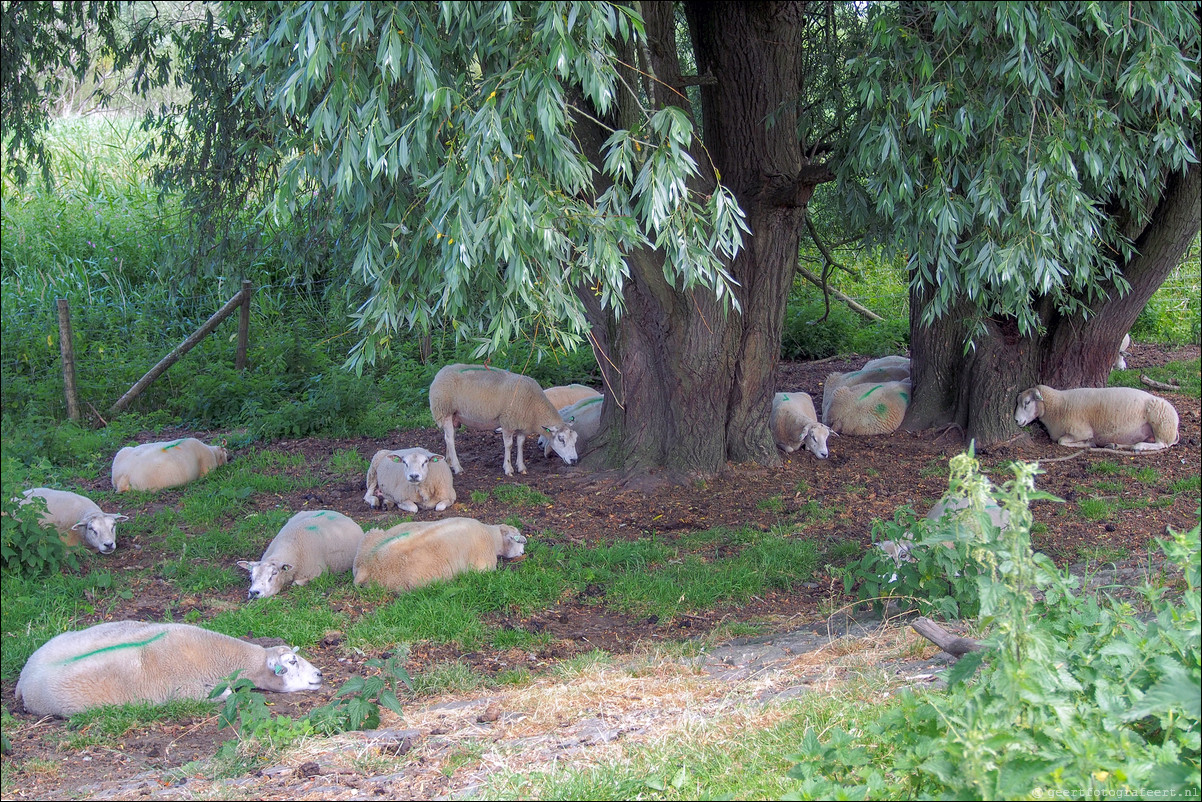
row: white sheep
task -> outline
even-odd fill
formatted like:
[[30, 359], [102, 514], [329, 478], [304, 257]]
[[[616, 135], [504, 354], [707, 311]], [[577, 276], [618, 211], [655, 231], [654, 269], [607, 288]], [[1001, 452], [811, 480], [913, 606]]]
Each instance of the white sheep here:
[[827, 442], [832, 432], [828, 426], [818, 422], [817, 415], [811, 395], [805, 393], [775, 393], [770, 416], [770, 428], [777, 446], [787, 453], [797, 451], [803, 446], [820, 459], [827, 459], [829, 454]]
[[155, 442], [122, 448], [115, 456], [112, 467], [112, 484], [119, 493], [131, 490], [154, 491], [179, 486], [203, 477], [215, 468], [227, 464], [229, 457], [225, 447], [207, 445], [193, 437], [167, 442]]
[[443, 429], [447, 458], [455, 474], [463, 472], [455, 449], [454, 436], [456, 427], [461, 423], [469, 427], [490, 430], [501, 427], [504, 446], [504, 471], [506, 475], [513, 475], [510, 451], [516, 433], [517, 440], [517, 468], [519, 473], [527, 473], [522, 452], [527, 434], [545, 432], [550, 438], [552, 448], [569, 466], [577, 461], [576, 445], [577, 434], [562, 418], [535, 380], [523, 375], [488, 366], [453, 364], [444, 367], [437, 373], [429, 389], [430, 408], [435, 424]]
[[909, 402], [911, 386], [909, 380], [870, 384], [859, 384], [839, 386], [833, 393], [829, 407], [824, 413], [824, 422], [835, 432], [850, 435], [870, 435], [891, 433], [896, 430], [904, 418]]
[[1179, 419], [1176, 409], [1167, 400], [1135, 388], [1118, 387], [1057, 390], [1045, 385], [1037, 385], [1019, 394], [1014, 420], [1023, 427], [1038, 419], [1044, 424], [1052, 440], [1066, 447], [1110, 446], [1138, 451], [1161, 450], [1177, 443]]
[[248, 593], [248, 599], [273, 596], [293, 584], [302, 586], [326, 571], [333, 573], [343, 573], [351, 570], [355, 554], [364, 535], [362, 528], [347, 516], [331, 510], [311, 510], [297, 513], [288, 520], [273, 539], [258, 561], [239, 560], [236, 564], [250, 573], [251, 584]]
[[[599, 434], [601, 427], [601, 415], [603, 404], [603, 395], [598, 395], [586, 397], [559, 409], [560, 416], [576, 433], [578, 438], [577, 445], [578, 450], [589, 440]], [[537, 442], [538, 448], [542, 450], [545, 456], [550, 456], [551, 450], [551, 440], [545, 435], [540, 435]]]
[[582, 400], [601, 396], [601, 393], [594, 389], [580, 384], [572, 384], [564, 386], [555, 386], [544, 389], [544, 393], [555, 408], [560, 409], [570, 406]]
[[447, 518], [440, 521], [404, 523], [386, 530], [374, 529], [366, 534], [356, 556], [354, 566], [354, 583], [358, 586], [377, 584], [399, 592], [409, 591], [469, 570], [491, 571], [495, 569], [498, 557], [513, 559], [524, 554], [526, 539], [516, 528], [505, 524], [489, 525], [470, 518]]
[[[876, 358], [868, 361], [859, 371], [886, 370], [894, 371], [896, 373], [889, 380], [896, 380], [909, 376], [911, 367], [910, 358], [898, 355], [890, 355], [884, 357]], [[896, 372], [904, 371], [904, 376], [897, 376]]]
[[841, 387], [868, 384], [880, 384], [889, 382], [910, 380], [909, 360], [903, 357], [884, 357], [869, 362], [862, 369], [845, 373], [832, 373], [827, 375], [824, 385], [822, 408], [822, 420], [826, 421], [835, 392]]
[[33, 715], [66, 717], [95, 707], [140, 702], [158, 704], [177, 699], [205, 699], [221, 680], [238, 670], [259, 689], [283, 693], [319, 689], [323, 673], [287, 646], [265, 647], [187, 624], [128, 621], [105, 622], [86, 629], [62, 633], [48, 641], [31, 656], [20, 673], [14, 696]]
[[443, 511], [454, 503], [457, 497], [453, 485], [453, 475], [445, 459], [422, 447], [398, 450], [380, 450], [374, 455], [366, 476], [366, 491], [364, 499], [372, 508], [393, 506], [411, 512], [427, 510]]
[[1112, 366], [1112, 370], [1123, 370], [1127, 369], [1126, 357], [1129, 353], [1129, 349], [1131, 345], [1131, 339], [1129, 333], [1124, 335]]
[[53, 526], [66, 546], [78, 546], [81, 541], [81, 529], [83, 541], [103, 555], [116, 550], [116, 533], [115, 526], [117, 522], [129, 520], [128, 515], [104, 513], [97, 504], [86, 497], [72, 492], [40, 487], [24, 491], [21, 505], [28, 504], [32, 497], [44, 498], [47, 510], [40, 519], [43, 526]]

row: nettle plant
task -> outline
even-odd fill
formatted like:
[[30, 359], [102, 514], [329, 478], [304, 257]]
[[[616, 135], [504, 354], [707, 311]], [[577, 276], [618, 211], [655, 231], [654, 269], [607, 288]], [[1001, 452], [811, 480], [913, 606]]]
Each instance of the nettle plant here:
[[985, 537], [967, 550], [977, 565], [977, 627], [985, 633], [985, 649], [965, 656], [947, 673], [948, 690], [917, 695], [906, 690], [874, 719], [851, 730], [835, 729], [806, 734], [790, 775], [801, 780], [797, 798], [1022, 798], [1070, 794], [1095, 798], [1123, 793], [1143, 797], [1139, 789], [1156, 789], [1157, 796], [1196, 793], [1202, 737], [1202, 703], [1197, 692], [1202, 675], [1202, 629], [1199, 624], [1200, 528], [1159, 541], [1167, 559], [1182, 568], [1184, 591], [1146, 583], [1140, 590], [1152, 613], [1138, 615], [1128, 602], [1077, 593], [1078, 579], [1029, 549], [1030, 501], [1043, 495], [1034, 490], [1035, 465], [1013, 464], [1015, 479], [992, 491], [969, 454], [952, 460], [954, 486], [958, 477], [975, 504], [992, 494], [1011, 515], [1007, 529], [981, 527]]
[[[1015, 551], [1029, 550], [1031, 518], [1029, 503], [1036, 500], [1062, 501], [1034, 488], [1035, 467], [1015, 465], [1016, 478], [999, 490], [981, 472], [971, 446], [967, 452], [951, 459], [948, 498], [965, 499], [964, 508], [951, 511], [936, 522], [917, 517], [910, 507], [899, 508], [893, 520], [873, 522], [873, 543], [891, 543], [896, 557], [877, 547], [843, 569], [846, 593], [857, 587], [859, 599], [872, 602], [879, 609], [888, 601], [894, 601], [902, 611], [917, 609], [949, 619], [976, 615], [981, 611], [982, 595], [989, 579], [996, 579], [997, 565], [1013, 565]], [[1010, 520], [1010, 536], [1004, 537], [987, 510], [1000, 507]], [[1044, 554], [1033, 558], [1047, 570], [1055, 570]], [[1024, 582], [1034, 581], [1034, 577], [1025, 577]]]

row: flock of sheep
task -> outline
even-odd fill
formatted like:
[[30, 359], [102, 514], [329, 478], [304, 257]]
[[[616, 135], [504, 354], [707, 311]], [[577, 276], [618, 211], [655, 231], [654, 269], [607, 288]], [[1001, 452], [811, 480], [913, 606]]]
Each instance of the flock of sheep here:
[[[136, 701], [162, 702], [175, 698], [205, 698], [218, 682], [238, 668], [261, 689], [288, 692], [320, 688], [321, 672], [286, 646], [269, 649], [196, 627], [180, 624], [118, 621], [60, 634], [37, 650], [22, 670], [15, 694], [31, 714], [68, 716], [90, 707]], [[509, 452], [516, 436], [518, 473], [526, 473], [522, 447], [527, 436], [537, 435], [546, 456], [553, 450], [569, 466], [577, 461], [577, 448], [599, 433], [603, 395], [579, 384], [545, 390], [529, 377], [489, 366], [454, 364], [440, 369], [429, 389], [431, 415], [445, 437], [446, 458], [422, 448], [377, 451], [367, 469], [365, 502], [372, 508], [445, 511], [457, 501], [452, 476], [463, 472], [455, 448], [455, 429], [461, 424], [502, 434], [505, 474], [514, 474]], [[303, 585], [325, 572], [352, 572], [357, 587], [374, 583], [402, 593], [469, 570], [494, 570], [499, 558], [518, 559], [524, 554], [526, 539], [516, 528], [457, 516], [365, 531], [348, 517], [332, 510], [307, 510], [290, 517], [258, 560], [236, 563], [251, 574], [248, 599], [272, 596], [293, 584]], [[769, 425], [777, 445], [788, 453], [804, 447], [820, 459], [827, 459], [829, 434], [864, 435], [894, 432], [905, 415], [910, 389], [909, 360], [902, 356], [871, 360], [861, 370], [827, 376], [820, 423], [812, 397], [803, 392], [775, 394]], [[1019, 395], [1014, 419], [1022, 426], [1041, 419], [1055, 442], [1067, 446], [1109, 445], [1138, 451], [1162, 449], [1177, 442], [1178, 414], [1168, 401], [1132, 388], [1055, 389], [1038, 384]], [[112, 482], [116, 491], [155, 491], [195, 481], [228, 461], [226, 449], [189, 438], [120, 449], [113, 462]], [[127, 516], [106, 513], [84, 495], [37, 487], [25, 492], [24, 504], [35, 495], [47, 502], [42, 524], [55, 529], [69, 546], [83, 541], [103, 554], [116, 549], [115, 525]], [[944, 499], [931, 514], [959, 509], [957, 500]], [[906, 559], [910, 543], [892, 545], [897, 559]]]

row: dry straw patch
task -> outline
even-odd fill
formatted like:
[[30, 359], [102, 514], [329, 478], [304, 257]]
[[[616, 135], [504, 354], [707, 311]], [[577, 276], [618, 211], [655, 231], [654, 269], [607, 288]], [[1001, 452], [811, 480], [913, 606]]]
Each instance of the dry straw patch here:
[[[712, 675], [704, 669], [705, 658], [686, 660], [645, 651], [615, 663], [592, 666], [566, 678], [545, 676], [522, 688], [484, 691], [466, 697], [447, 695], [416, 705], [406, 705], [404, 717], [385, 712], [380, 731], [308, 740], [291, 751], [282, 763], [295, 769], [286, 786], [290, 798], [347, 798], [368, 790], [377, 793], [424, 799], [476, 791], [493, 776], [547, 774], [629, 765], [639, 750], [665, 748], [684, 742], [695, 748], [736, 748], [746, 743], [748, 732], [766, 729], [800, 714], [796, 706], [763, 700], [791, 688], [845, 700], [850, 710], [874, 704], [914, 678], [881, 670], [882, 664], [914, 659], [921, 639], [903, 626], [890, 624], [863, 636], [834, 639], [825, 647], [776, 662], [735, 683]], [[384, 745], [387, 731], [417, 731], [411, 751], [394, 757]], [[298, 783], [296, 767], [317, 762], [322, 775]], [[261, 799], [276, 798], [272, 788], [260, 787]]]

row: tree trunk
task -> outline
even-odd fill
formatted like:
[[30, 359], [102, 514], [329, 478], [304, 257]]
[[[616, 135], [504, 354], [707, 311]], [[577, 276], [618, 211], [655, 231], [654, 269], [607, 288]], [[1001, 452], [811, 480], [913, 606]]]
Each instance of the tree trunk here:
[[966, 440], [975, 440], [978, 448], [985, 448], [1015, 436], [1019, 430], [1013, 418], [1016, 395], [1037, 382], [1061, 389], [1085, 386], [1104, 386], [1122, 338], [1150, 298], [1177, 265], [1199, 230], [1201, 190], [1198, 165], [1190, 165], [1185, 172], [1170, 176], [1160, 202], [1135, 240], [1138, 253], [1122, 268], [1131, 290], [1121, 297], [1115, 288], [1087, 305], [1091, 315], [1059, 313], [1049, 298], [1037, 299], [1047, 329], [1042, 336], [1020, 337], [1012, 320], [984, 319], [984, 333], [967, 352], [963, 348], [978, 313], [974, 305], [964, 298], [930, 327], [920, 324], [921, 311], [933, 288], [919, 286], [911, 288], [911, 347], [913, 399], [901, 428], [916, 431], [952, 425], [962, 429]]
[[[801, 39], [805, 26], [803, 3], [685, 3], [699, 74], [716, 77], [701, 88], [705, 144], [692, 153], [710, 182], [715, 169], [740, 202], [752, 232], [730, 269], [742, 311], [726, 313], [710, 291], [673, 288], [664, 277], [662, 254], [648, 250], [626, 255], [632, 271], [624, 289], [625, 309], [617, 321], [602, 309], [587, 288], [577, 288], [588, 312], [609, 400], [603, 415], [605, 463], [635, 475], [665, 468], [674, 478], [719, 472], [727, 460], [774, 464], [780, 459], [767, 427], [788, 295], [793, 281], [805, 205], [816, 185], [831, 178], [827, 170], [811, 168], [796, 137], [796, 120], [788, 104], [801, 84]], [[653, 103], [678, 105], [690, 112], [678, 61], [674, 8], [672, 3], [643, 4], [652, 79], [642, 84]], [[579, 136], [582, 145], [598, 165], [603, 129]], [[727, 46], [732, 39], [748, 45], [737, 49]]]

